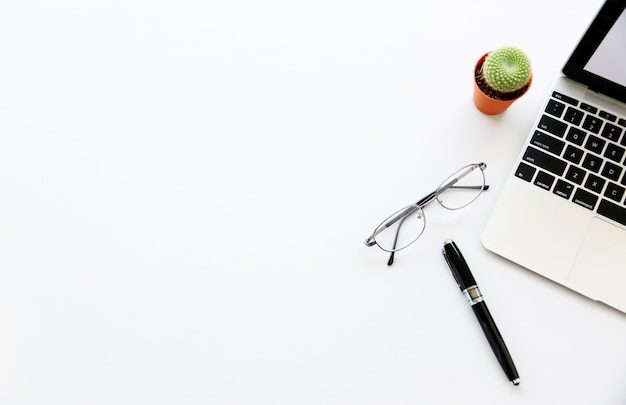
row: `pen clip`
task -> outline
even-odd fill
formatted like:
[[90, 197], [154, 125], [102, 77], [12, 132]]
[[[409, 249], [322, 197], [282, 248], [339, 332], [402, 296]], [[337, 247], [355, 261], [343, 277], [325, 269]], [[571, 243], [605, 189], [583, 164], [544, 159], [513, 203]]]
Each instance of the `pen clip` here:
[[453, 266], [454, 266], [451, 262], [449, 257], [447, 253], [446, 254], [445, 245], [443, 249], [442, 247], [442, 253], [447, 264], [458, 286], [461, 287], [461, 284], [456, 271], [455, 271]]

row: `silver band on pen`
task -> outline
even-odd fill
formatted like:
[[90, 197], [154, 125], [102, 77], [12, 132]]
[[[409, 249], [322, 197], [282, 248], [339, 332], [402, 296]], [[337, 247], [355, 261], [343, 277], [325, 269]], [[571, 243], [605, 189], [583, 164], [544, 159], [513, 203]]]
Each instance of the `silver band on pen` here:
[[478, 303], [483, 301], [483, 297], [478, 287], [479, 286], [474, 285], [469, 287], [462, 291], [463, 293], [466, 297], [469, 304], [473, 306], [474, 305]]

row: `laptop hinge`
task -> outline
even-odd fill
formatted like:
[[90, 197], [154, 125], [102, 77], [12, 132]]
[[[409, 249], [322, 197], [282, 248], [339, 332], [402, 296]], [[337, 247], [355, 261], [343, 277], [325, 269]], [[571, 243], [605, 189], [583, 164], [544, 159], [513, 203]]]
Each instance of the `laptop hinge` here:
[[584, 100], [588, 101], [593, 104], [605, 109], [613, 111], [617, 113], [622, 116], [626, 116], [626, 107], [624, 104], [620, 103], [614, 99], [607, 96], [590, 87], [588, 87], [584, 95]]

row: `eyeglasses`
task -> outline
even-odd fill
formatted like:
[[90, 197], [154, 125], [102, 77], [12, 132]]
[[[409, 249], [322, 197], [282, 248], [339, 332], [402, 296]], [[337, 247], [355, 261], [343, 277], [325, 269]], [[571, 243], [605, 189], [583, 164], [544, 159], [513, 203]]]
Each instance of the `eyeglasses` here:
[[391, 253], [388, 263], [389, 266], [393, 264], [395, 252], [403, 249], [414, 243], [422, 234], [426, 226], [425, 215], [422, 209], [435, 199], [444, 209], [455, 210], [465, 207], [477, 199], [483, 190], [487, 190], [489, 186], [485, 184], [484, 170], [487, 168], [486, 163], [482, 163], [472, 164], [462, 167], [447, 178], [433, 191], [415, 203], [405, 207], [399, 210], [384, 220], [365, 241], [366, 246], [370, 247], [376, 245], [383, 250]]

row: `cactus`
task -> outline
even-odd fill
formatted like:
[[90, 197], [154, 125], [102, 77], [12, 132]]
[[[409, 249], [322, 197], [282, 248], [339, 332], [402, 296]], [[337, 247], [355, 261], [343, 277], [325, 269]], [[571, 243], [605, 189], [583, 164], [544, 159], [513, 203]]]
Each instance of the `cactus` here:
[[502, 47], [489, 53], [484, 62], [482, 68], [482, 73], [485, 81], [493, 90], [503, 93], [511, 93], [521, 89], [529, 83], [532, 74], [530, 62], [526, 54], [519, 49], [512, 47]]

